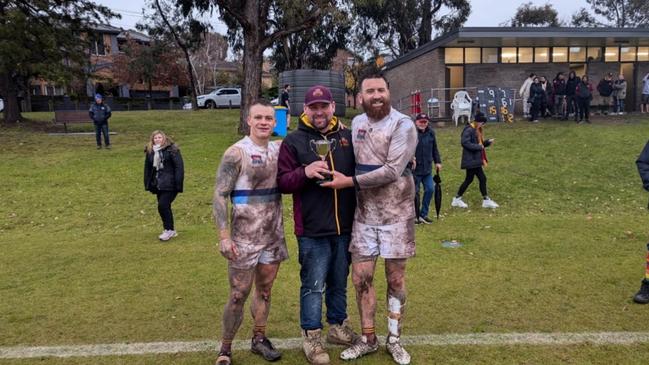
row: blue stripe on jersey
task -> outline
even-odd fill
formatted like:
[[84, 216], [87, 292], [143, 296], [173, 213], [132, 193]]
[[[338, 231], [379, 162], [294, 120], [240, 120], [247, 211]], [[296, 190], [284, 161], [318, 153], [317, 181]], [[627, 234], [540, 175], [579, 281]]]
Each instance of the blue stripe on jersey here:
[[382, 167], [382, 165], [372, 165], [360, 164], [356, 164], [355, 168], [357, 173], [363, 173], [370, 172]]
[[269, 189], [238, 190], [232, 191], [231, 195], [231, 199], [233, 204], [254, 204], [271, 202], [280, 200], [281, 196], [278, 188], [271, 188]]

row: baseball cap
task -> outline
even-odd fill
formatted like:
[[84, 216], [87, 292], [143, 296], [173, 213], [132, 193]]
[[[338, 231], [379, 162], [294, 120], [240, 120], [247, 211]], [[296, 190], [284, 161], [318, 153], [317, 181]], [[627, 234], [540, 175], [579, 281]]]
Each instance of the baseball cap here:
[[96, 95], [95, 93], [95, 99], [102, 99], [103, 101], [103, 96], [101, 94], [97, 93]]
[[429, 121], [429, 118], [427, 114], [425, 113], [420, 113], [416, 115], [414, 119], [416, 121], [421, 120], [425, 120]]
[[310, 88], [309, 88], [305, 95], [305, 99], [304, 104], [309, 106], [315, 103], [332, 103], [333, 101], [332, 95], [330, 90], [326, 87], [321, 85], [316, 85]]

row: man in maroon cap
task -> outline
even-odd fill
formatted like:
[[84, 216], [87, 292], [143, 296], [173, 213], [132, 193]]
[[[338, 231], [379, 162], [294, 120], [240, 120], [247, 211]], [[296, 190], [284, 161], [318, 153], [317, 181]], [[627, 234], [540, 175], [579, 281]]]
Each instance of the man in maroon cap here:
[[[329, 325], [326, 341], [337, 344], [350, 345], [358, 338], [347, 322], [347, 284], [350, 262], [349, 244], [356, 200], [354, 187], [336, 190], [321, 187], [320, 183], [327, 177], [333, 169], [349, 175], [354, 174], [355, 166], [351, 132], [334, 117], [335, 105], [330, 91], [326, 86], [317, 85], [310, 88], [305, 95], [303, 114], [299, 118], [297, 129], [285, 138], [279, 151], [277, 180], [280, 192], [293, 194], [295, 233], [298, 241], [301, 283], [300, 294], [300, 322], [303, 338], [303, 349], [309, 364], [329, 364], [330, 360], [322, 341], [322, 298], [324, 293], [326, 306], [326, 319]], [[316, 142], [330, 145], [325, 161], [321, 160], [315, 149]]]

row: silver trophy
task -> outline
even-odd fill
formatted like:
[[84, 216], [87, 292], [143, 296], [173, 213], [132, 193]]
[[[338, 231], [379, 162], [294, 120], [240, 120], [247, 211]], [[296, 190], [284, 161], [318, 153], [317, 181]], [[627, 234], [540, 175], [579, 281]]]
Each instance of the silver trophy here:
[[[336, 139], [325, 139], [321, 140], [310, 140], [309, 144], [311, 149], [322, 161], [326, 161], [328, 155], [335, 150], [336, 146]], [[330, 174], [321, 180], [318, 180], [317, 183], [320, 183], [333, 180], [332, 174]]]

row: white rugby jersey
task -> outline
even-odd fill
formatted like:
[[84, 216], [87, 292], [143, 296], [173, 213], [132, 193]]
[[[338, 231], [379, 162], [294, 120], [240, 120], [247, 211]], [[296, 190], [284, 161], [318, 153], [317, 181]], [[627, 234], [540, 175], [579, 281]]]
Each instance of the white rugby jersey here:
[[233, 241], [241, 243], [267, 244], [276, 242], [284, 239], [281, 195], [277, 186], [277, 163], [280, 146], [280, 142], [270, 142], [266, 148], [255, 144], [247, 135], [232, 146], [240, 151], [242, 157], [239, 175], [236, 181], [234, 189], [230, 195], [232, 203], [231, 237]]
[[415, 218], [414, 200], [415, 194], [412, 173], [405, 168], [415, 154], [417, 142], [417, 132], [413, 121], [407, 116], [391, 108], [389, 115], [377, 122], [370, 121], [365, 113], [356, 117], [352, 120], [352, 138], [356, 162], [356, 175], [355, 179], [359, 188], [357, 195], [357, 203], [355, 218], [358, 222], [370, 225], [379, 225], [392, 224]]

